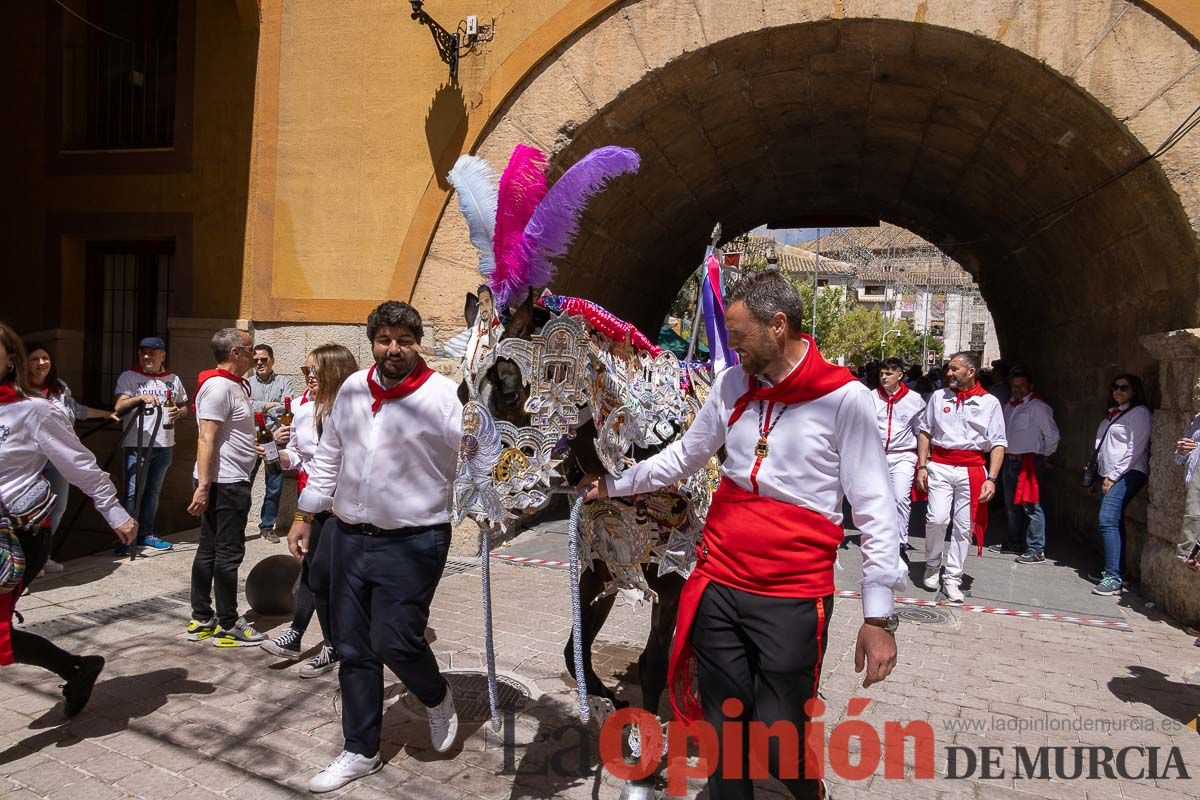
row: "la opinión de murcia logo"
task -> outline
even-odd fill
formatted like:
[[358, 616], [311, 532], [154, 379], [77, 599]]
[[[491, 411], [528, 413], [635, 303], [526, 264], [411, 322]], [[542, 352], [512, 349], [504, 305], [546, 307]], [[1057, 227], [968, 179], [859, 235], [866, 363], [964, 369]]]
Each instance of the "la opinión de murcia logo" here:
[[[644, 709], [627, 707], [610, 714], [601, 727], [599, 740], [600, 762], [616, 779], [639, 780], [655, 774], [665, 752], [668, 795], [685, 796], [689, 779], [705, 779], [715, 771], [721, 747], [725, 748], [725, 778], [767, 779], [771, 774], [769, 755], [774, 747], [778, 753], [778, 776], [784, 779], [799, 778], [803, 746], [803, 774], [810, 779], [834, 775], [845, 780], [860, 782], [882, 772], [884, 779], [1006, 779], [1051, 780], [1103, 779], [1146, 780], [1191, 779], [1178, 747], [1018, 746], [945, 747], [946, 772], [940, 777], [936, 770], [936, 735], [929, 721], [885, 721], [881, 729], [860, 717], [868, 708], [870, 699], [850, 698], [845, 720], [829, 727], [822, 719], [827, 706], [818, 698], [804, 704], [810, 719], [801, 732], [792, 722], [725, 722], [719, 739], [715, 726], [702, 719], [686, 725], [675, 720], [665, 725]], [[516, 767], [512, 731], [515, 720], [506, 713], [504, 767], [500, 774], [519, 775], [552, 772], [575, 776], [594, 775], [590, 733], [584, 725], [567, 725], [544, 739], [564, 742], [564, 747], [533, 769]], [[622, 750], [623, 735], [628, 726], [637, 727], [642, 749], [638, 761], [627, 762]], [[743, 703], [732, 697], [721, 705], [726, 717], [739, 717], [744, 711]], [[745, 743], [750, 760], [743, 776], [739, 755]], [[574, 731], [574, 744], [566, 745], [566, 732]], [[1196, 730], [1196, 721], [1186, 727]]]

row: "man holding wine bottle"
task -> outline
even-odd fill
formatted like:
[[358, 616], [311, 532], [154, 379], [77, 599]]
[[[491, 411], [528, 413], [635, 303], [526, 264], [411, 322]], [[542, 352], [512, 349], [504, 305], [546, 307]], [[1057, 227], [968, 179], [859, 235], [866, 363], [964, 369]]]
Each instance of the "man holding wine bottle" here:
[[[136, 514], [139, 525], [138, 545], [155, 550], [170, 550], [173, 544], [156, 534], [155, 521], [162, 486], [173, 456], [175, 422], [186, 415], [187, 396], [182, 380], [165, 367], [167, 353], [165, 340], [153, 335], [140, 340], [136, 365], [118, 376], [114, 390], [116, 411], [119, 415], [135, 405], [143, 404], [145, 416], [142, 421], [143, 435], [141, 440], [144, 482], [140, 509], [135, 510], [139, 438], [137, 421], [130, 425], [122, 443], [125, 453], [127, 483], [123, 505], [129, 514]], [[114, 551], [117, 555], [128, 555], [130, 546], [119, 542]], [[159, 430], [153, 431], [157, 421]]]
[[[294, 390], [290, 380], [273, 372], [275, 362], [272, 348], [265, 344], [259, 344], [254, 347], [253, 360], [254, 375], [249, 379], [251, 390], [251, 406], [254, 412], [262, 414], [268, 431], [273, 433], [290, 423], [290, 400]], [[259, 525], [262, 538], [275, 544], [280, 541], [275, 529], [280, 502], [282, 483], [282, 471], [278, 470], [274, 472], [268, 470], [264, 472], [265, 495], [261, 506]], [[251, 478], [252, 485], [257, 474], [257, 467]], [[286, 444], [286, 437], [279, 443]], [[286, 414], [288, 421], [282, 420]]]
[[[196, 393], [195, 411], [199, 427], [196, 466], [194, 472], [195, 492], [188, 512], [201, 518], [201, 534], [192, 569], [191, 582], [192, 617], [187, 626], [187, 638], [192, 641], [212, 639], [215, 647], [230, 648], [260, 644], [266, 638], [237, 613], [238, 572], [245, 553], [245, 528], [249, 514], [251, 476], [257, 462], [255, 417], [250, 405], [251, 387], [242, 376], [252, 364], [251, 335], [246, 331], [228, 327], [215, 333], [211, 342], [217, 368], [200, 372]], [[213, 611], [213, 591], [217, 605], [215, 619]]]

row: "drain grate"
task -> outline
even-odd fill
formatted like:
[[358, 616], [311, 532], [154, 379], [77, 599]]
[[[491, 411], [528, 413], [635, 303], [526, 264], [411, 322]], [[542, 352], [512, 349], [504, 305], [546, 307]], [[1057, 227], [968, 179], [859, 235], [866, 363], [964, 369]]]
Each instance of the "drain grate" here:
[[191, 592], [190, 588], [180, 590], [162, 595], [160, 596], [165, 599], [177, 601], [181, 604], [190, 605], [191, 599]]
[[19, 629], [31, 632], [49, 638], [53, 638], [70, 634], [93, 627], [93, 623], [85, 621], [73, 616], [68, 616], [46, 621], [20, 626]]
[[919, 606], [907, 606], [899, 608], [896, 612], [897, 616], [902, 620], [919, 624], [934, 625], [949, 623], [952, 618], [950, 613], [940, 608]]
[[87, 612], [81, 612], [75, 615], [95, 623], [108, 624], [124, 621], [161, 612], [174, 607], [178, 607], [182, 603], [163, 597], [136, 601]]
[[446, 559], [446, 564], [445, 568], [442, 572], [442, 576], [451, 575], [462, 575], [463, 572], [468, 572], [479, 569], [479, 559]]
[[[490, 719], [487, 689], [487, 676], [485, 672], [465, 671], [443, 673], [453, 693], [455, 707], [460, 721], [469, 722], [483, 722]], [[498, 707], [501, 712], [520, 713], [532, 703], [532, 693], [528, 687], [516, 680], [500, 674], [497, 678]], [[425, 707], [417, 697], [410, 693], [405, 693], [400, 700], [406, 710], [414, 716], [424, 720], [427, 716]]]

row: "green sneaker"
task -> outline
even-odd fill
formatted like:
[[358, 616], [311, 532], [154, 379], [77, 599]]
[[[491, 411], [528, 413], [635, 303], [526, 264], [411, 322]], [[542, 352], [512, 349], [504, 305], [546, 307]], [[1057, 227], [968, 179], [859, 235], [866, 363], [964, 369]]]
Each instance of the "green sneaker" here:
[[213, 645], [218, 648], [229, 648], [260, 645], [266, 638], [265, 634], [259, 632], [248, 622], [243, 618], [239, 618], [232, 628], [218, 630], [214, 636]]
[[186, 636], [189, 641], [202, 641], [210, 638], [217, 632], [217, 625], [215, 620], [211, 619], [200, 621], [193, 619], [189, 621], [186, 630]]

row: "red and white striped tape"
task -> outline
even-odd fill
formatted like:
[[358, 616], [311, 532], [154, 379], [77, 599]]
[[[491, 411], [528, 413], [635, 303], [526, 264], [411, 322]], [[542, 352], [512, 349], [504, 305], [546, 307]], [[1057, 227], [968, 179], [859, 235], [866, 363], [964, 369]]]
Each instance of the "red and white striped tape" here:
[[[946, 607], [960, 609], [968, 612], [1027, 618], [1048, 621], [1071, 623], [1084, 626], [1125, 631], [1132, 631], [1131, 625], [1122, 621], [1099, 619], [1044, 612], [1017, 610], [1000, 607], [952, 603], [946, 600], [935, 600], [897, 596], [894, 601], [898, 604], [932, 607]], [[512, 563], [563, 569], [569, 568], [569, 563], [560, 561], [502, 554], [492, 552], [491, 557]], [[833, 596], [841, 598], [861, 598], [861, 592], [849, 590], [836, 590]]]
[[560, 561], [510, 555], [496, 553], [492, 553], [491, 557], [495, 559], [499, 559], [507, 561], [511, 563], [550, 567], [555, 568], [569, 568], [569, 563]]
[[[896, 596], [894, 601], [900, 604], [931, 607], [947, 607], [960, 609], [969, 612], [1028, 618], [1047, 621], [1064, 622], [1086, 626], [1126, 631], [1133, 630], [1129, 624], [1121, 621], [1090, 618], [1044, 612], [1016, 610], [1000, 607], [953, 603], [947, 600], [934, 600]], [[849, 598], [861, 598], [861, 592], [847, 590], [837, 590], [834, 597]]]

